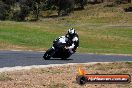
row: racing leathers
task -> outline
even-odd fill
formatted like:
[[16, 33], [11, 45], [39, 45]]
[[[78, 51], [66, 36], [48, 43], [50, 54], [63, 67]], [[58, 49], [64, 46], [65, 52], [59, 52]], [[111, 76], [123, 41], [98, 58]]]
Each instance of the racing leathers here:
[[68, 39], [69, 47], [67, 47], [69, 50], [71, 54], [75, 53], [77, 48], [78, 48], [79, 44], [79, 38], [78, 34], [73, 35], [75, 36], [69, 37], [69, 35], [66, 35], [66, 36]]

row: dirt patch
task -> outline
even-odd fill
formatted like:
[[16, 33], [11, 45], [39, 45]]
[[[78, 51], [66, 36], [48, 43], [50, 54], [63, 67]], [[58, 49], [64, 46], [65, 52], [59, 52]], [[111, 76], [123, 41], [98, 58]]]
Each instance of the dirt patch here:
[[123, 28], [130, 28], [131, 30], [132, 26], [109, 26], [112, 27]]
[[101, 64], [103, 63], [98, 63], [93, 65], [87, 64], [80, 65], [76, 65], [60, 66], [44, 68], [36, 69], [35, 68], [30, 70], [25, 70], [10, 72], [5, 72], [0, 74], [0, 78], [4, 79], [6, 80], [0, 80], [0, 87], [3, 88], [81, 88], [113, 88], [132, 88], [132, 83], [126, 84], [88, 84], [81, 86], [76, 83], [76, 76], [78, 73], [78, 67], [80, 67], [80, 66], [87, 71], [88, 74], [93, 74], [97, 73], [102, 74], [130, 74], [132, 77], [132, 62], [116, 62], [114, 63], [107, 63]]

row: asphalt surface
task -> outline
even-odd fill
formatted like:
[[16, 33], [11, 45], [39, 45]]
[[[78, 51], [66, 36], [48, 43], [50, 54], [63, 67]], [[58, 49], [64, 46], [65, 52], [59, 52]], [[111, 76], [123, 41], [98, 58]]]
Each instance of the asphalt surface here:
[[112, 55], [107, 55], [91, 54], [86, 54], [78, 53], [74, 54], [67, 60], [61, 60], [58, 58], [51, 58], [51, 60], [44, 60], [42, 57], [44, 53], [42, 52], [36, 52], [20, 51], [0, 51], [0, 68], [5, 67], [23, 66], [39, 65], [44, 65], [55, 64], [59, 64], [74, 63], [80, 63], [95, 62], [108, 62], [123, 61], [132, 61], [132, 56]]

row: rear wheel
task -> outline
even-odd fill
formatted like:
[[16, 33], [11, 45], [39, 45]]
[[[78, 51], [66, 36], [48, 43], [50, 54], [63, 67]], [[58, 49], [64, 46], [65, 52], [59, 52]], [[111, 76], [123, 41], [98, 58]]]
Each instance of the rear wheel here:
[[68, 58], [61, 58], [62, 60], [66, 60]]
[[45, 60], [48, 60], [52, 57], [53, 53], [54, 53], [52, 48], [50, 49], [48, 49], [45, 53], [43, 57]]
[[65, 50], [65, 51], [62, 56], [61, 58], [62, 60], [66, 60], [68, 58], [72, 55], [69, 51], [70, 50]]

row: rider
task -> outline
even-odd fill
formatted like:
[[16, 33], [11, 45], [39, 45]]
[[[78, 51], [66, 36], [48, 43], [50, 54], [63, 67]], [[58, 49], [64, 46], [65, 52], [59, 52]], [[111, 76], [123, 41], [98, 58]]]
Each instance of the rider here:
[[64, 48], [66, 48], [67, 51], [68, 49], [68, 54], [70, 55], [76, 52], [76, 50], [79, 45], [79, 37], [74, 28], [70, 28], [69, 30], [68, 28], [68, 31], [66, 35], [64, 36], [58, 37], [60, 38], [55, 39], [55, 41], [54, 40], [53, 43], [53, 47], [52, 47], [54, 50], [55, 46], [57, 50], [57, 47], [61, 47], [61, 45], [56, 45], [56, 43], [54, 43], [58, 41], [64, 43], [65, 43], [68, 45]]
[[74, 28], [70, 28], [69, 30], [68, 28], [68, 31], [66, 35], [65, 36], [67, 39], [68, 37], [68, 42], [69, 46], [65, 48], [68, 49], [69, 49], [70, 53], [71, 54], [75, 53], [77, 48], [79, 45], [79, 37]]

